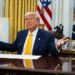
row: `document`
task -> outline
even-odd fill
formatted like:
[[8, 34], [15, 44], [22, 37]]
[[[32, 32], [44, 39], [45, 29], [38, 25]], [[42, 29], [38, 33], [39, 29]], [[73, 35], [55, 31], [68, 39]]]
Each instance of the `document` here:
[[13, 59], [38, 59], [42, 56], [37, 55], [39, 56], [33, 55], [22, 55], [10, 54], [0, 54], [0, 58]]

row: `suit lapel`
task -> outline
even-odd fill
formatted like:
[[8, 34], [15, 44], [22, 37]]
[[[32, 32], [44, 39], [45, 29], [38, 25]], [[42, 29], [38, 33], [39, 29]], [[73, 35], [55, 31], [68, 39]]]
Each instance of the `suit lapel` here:
[[23, 47], [26, 40], [26, 37], [28, 33], [28, 30], [23, 30], [23, 31], [19, 33], [20, 38], [19, 36], [18, 39], [19, 37], [18, 43], [19, 41], [18, 46], [19, 50], [20, 49], [18, 53], [21, 54], [22, 54]]
[[40, 34], [42, 34], [41, 29], [39, 29], [36, 37], [33, 49], [33, 55], [35, 51], [36, 52], [39, 48], [41, 42], [41, 38], [44, 37]]
[[23, 40], [22, 38], [23, 42], [24, 40], [23, 45], [24, 43], [26, 40], [26, 38], [28, 33], [28, 29], [27, 31], [24, 31], [23, 36]]

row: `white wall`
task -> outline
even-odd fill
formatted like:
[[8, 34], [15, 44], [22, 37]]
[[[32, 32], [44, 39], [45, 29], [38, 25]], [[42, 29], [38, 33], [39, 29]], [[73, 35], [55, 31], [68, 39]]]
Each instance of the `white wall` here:
[[5, 1], [6, 0], [0, 0], [0, 41], [9, 42], [9, 19], [5, 17], [4, 16], [5, 4], [4, 5]]
[[52, 0], [53, 4], [53, 27], [59, 25], [59, 24], [63, 24], [64, 28], [64, 35], [68, 37], [71, 37], [72, 36], [72, 32], [73, 18], [73, 0]]
[[73, 21], [73, 0], [64, 0], [63, 9], [63, 19], [64, 31], [64, 35], [65, 35], [71, 38], [72, 37], [72, 33]]

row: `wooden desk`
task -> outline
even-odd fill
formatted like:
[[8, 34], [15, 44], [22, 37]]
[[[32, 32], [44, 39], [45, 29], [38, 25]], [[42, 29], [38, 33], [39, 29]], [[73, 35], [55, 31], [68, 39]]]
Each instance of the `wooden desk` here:
[[75, 58], [75, 50], [70, 50], [66, 49], [68, 50], [64, 49], [66, 50], [61, 50], [60, 54], [58, 55], [60, 56], [67, 57], [71, 57]]
[[[46, 75], [75, 75], [75, 68], [74, 64], [75, 66], [75, 62], [73, 59], [72, 62], [72, 71], [70, 72], [62, 71], [62, 66], [63, 62], [62, 58], [49, 56], [44, 56], [42, 57], [37, 60], [32, 60], [33, 66], [32, 68], [28, 69], [24, 66], [23, 61], [24, 60], [18, 59], [0, 59], [0, 69], [0, 75], [43, 75], [41, 74]], [[8, 64], [14, 64], [13, 65], [11, 68]], [[6, 64], [8, 65], [6, 66], [1, 66], [2, 65], [4, 64]]]

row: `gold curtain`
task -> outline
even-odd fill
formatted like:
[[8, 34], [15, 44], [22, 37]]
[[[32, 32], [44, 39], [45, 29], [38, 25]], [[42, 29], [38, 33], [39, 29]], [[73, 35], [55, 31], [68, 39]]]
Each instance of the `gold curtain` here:
[[18, 31], [25, 29], [24, 16], [26, 12], [31, 11], [36, 11], [37, 4], [37, 0], [5, 0], [5, 17], [8, 17], [9, 19], [9, 23], [10, 21], [9, 26], [9, 38], [11, 44], [15, 39]]

